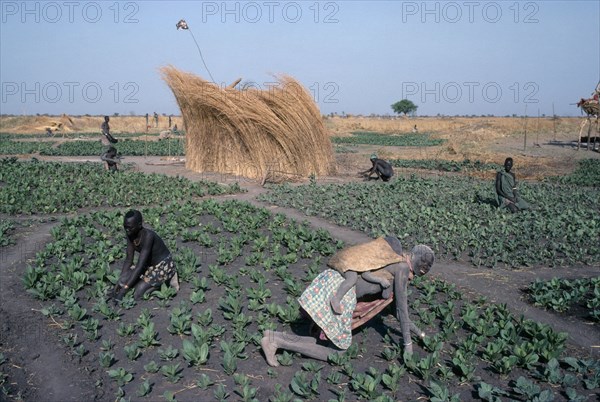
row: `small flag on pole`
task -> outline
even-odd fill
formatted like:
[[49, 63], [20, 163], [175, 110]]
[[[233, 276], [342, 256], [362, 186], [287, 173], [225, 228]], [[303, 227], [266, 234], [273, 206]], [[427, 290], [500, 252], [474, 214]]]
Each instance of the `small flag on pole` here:
[[177, 30], [182, 29], [187, 30], [189, 29], [187, 23], [184, 19], [181, 19], [176, 25]]

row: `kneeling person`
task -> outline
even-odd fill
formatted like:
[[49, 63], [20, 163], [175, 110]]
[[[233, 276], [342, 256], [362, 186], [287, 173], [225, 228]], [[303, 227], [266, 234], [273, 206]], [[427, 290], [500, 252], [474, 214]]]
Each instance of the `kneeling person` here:
[[[119, 281], [115, 289], [115, 299], [121, 300], [131, 287], [135, 289], [134, 298], [139, 301], [148, 290], [158, 289], [164, 283], [168, 283], [179, 291], [179, 287], [175, 264], [169, 250], [160, 236], [150, 229], [143, 227], [143, 216], [138, 210], [131, 210], [124, 216], [124, 228], [127, 239], [127, 251]], [[136, 251], [140, 254], [137, 263], [133, 266], [133, 258]]]
[[509, 157], [504, 161], [504, 171], [498, 171], [495, 184], [498, 202], [498, 206], [502, 208], [506, 207], [513, 213], [531, 208], [530, 204], [521, 198], [517, 188], [517, 183], [515, 174], [511, 170], [513, 166], [513, 159]]

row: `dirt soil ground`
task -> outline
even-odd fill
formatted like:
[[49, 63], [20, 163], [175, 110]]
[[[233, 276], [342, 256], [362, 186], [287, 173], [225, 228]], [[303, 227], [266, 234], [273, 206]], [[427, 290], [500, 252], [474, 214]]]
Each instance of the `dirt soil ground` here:
[[[57, 346], [59, 342], [57, 332], [47, 324], [47, 319], [35, 311], [41, 305], [25, 292], [21, 278], [27, 263], [50, 239], [50, 231], [58, 222], [58, 216], [29, 216], [17, 218], [22, 223], [15, 236], [16, 244], [0, 249], [0, 322], [0, 352], [9, 357], [8, 381], [12, 396], [11, 400], [39, 401], [76, 401], [111, 400], [112, 396], [99, 394], [90, 372], [96, 369], [78, 363]], [[569, 347], [578, 350], [577, 354], [600, 359], [600, 329], [597, 324], [586, 323], [569, 316], [555, 314], [535, 307], [527, 302], [523, 289], [535, 279], [549, 279], [559, 274], [556, 269], [502, 270], [478, 269], [467, 265], [445, 262], [438, 265], [432, 275], [456, 284], [465, 292], [488, 297], [491, 302], [506, 303], [513, 312], [551, 325], [555, 330], [569, 332]], [[514, 156], [516, 175], [529, 178], [572, 171], [580, 158], [600, 158], [599, 152], [574, 150], [572, 140], [548, 141], [538, 146], [529, 146], [524, 152], [522, 138], [510, 137], [495, 138], [486, 151], [488, 155], [495, 155], [495, 162], [501, 164], [506, 156]], [[243, 194], [223, 197], [240, 199], [299, 220], [307, 220], [314, 228], [322, 228], [347, 244], [354, 244], [369, 239], [365, 234], [334, 225], [318, 217], [307, 217], [297, 211], [265, 204], [256, 200], [257, 195], [267, 190], [253, 181], [219, 174], [194, 173], [186, 169], [183, 162], [155, 157], [127, 157], [124, 162], [135, 163], [137, 169], [148, 173], [153, 172], [185, 177], [191, 180], [207, 179], [225, 183], [236, 181], [249, 192]], [[368, 153], [377, 152], [390, 156], [419, 159], [430, 154], [434, 157], [440, 154], [441, 149], [402, 148], [381, 150], [376, 147], [361, 147], [360, 152], [338, 154], [338, 174], [334, 177], [317, 178], [319, 182], [344, 182], [357, 180], [356, 171], [368, 168]], [[560, 270], [560, 277], [575, 278], [600, 276], [600, 267], [575, 266]], [[40, 159], [69, 161], [97, 160], [97, 158], [73, 157], [40, 157]]]

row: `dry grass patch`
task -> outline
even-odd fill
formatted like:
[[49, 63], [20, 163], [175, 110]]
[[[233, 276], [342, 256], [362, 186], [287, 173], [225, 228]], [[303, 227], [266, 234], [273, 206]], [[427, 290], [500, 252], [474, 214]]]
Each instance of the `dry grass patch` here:
[[332, 174], [334, 170], [332, 146], [318, 109], [310, 95], [295, 79], [286, 76], [278, 78], [278, 85], [265, 90], [250, 88], [239, 90], [231, 87], [222, 88], [195, 75], [181, 71], [169, 66], [161, 70], [163, 77], [174, 94], [183, 116], [187, 135], [186, 158], [186, 167], [197, 172], [222, 172], [265, 181], [273, 176], [306, 177], [312, 174], [319, 176]]

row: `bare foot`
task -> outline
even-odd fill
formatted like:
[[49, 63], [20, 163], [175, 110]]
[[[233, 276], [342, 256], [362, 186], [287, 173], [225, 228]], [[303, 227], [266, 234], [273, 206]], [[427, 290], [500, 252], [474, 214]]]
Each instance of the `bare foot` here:
[[331, 298], [330, 303], [332, 309], [334, 313], [339, 315], [342, 314], [342, 310], [340, 301], [336, 300], [335, 296]]
[[268, 364], [273, 367], [278, 367], [279, 364], [275, 355], [276, 351], [277, 351], [277, 347], [275, 343], [275, 337], [272, 331], [268, 330], [264, 332], [264, 335], [261, 341], [261, 346], [265, 355]]

